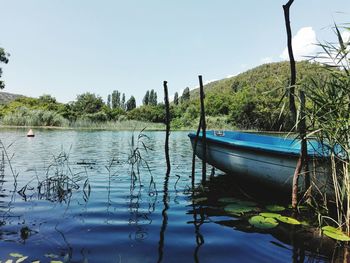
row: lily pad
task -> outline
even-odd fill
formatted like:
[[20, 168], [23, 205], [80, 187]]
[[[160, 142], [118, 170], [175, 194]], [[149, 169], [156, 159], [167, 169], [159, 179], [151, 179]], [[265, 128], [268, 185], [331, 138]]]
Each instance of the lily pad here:
[[235, 203], [224, 206], [224, 209], [227, 213], [235, 215], [241, 215], [248, 212], [255, 211], [256, 209], [255, 207], [244, 205], [236, 203]]
[[301, 222], [296, 219], [295, 219], [291, 217], [284, 216], [280, 216], [276, 218], [278, 220], [284, 223], [294, 225], [301, 225]]
[[261, 216], [253, 216], [248, 220], [250, 224], [257, 228], [264, 229], [270, 229], [275, 227], [278, 226], [278, 222], [273, 218], [268, 218]]
[[266, 209], [272, 212], [277, 212], [284, 211], [285, 209], [285, 207], [284, 206], [276, 205], [268, 205], [267, 204]]
[[238, 203], [241, 201], [236, 198], [232, 197], [222, 197], [224, 198], [220, 198], [219, 197], [218, 202], [227, 203]]
[[322, 228], [323, 234], [333, 239], [340, 241], [350, 241], [350, 237], [345, 234], [345, 233], [338, 229], [330, 226], [325, 226], [323, 227]]
[[22, 257], [16, 260], [16, 263], [20, 263], [25, 261], [28, 257], [29, 256], [26, 256]]
[[21, 258], [25, 256], [19, 253], [12, 253], [8, 254], [12, 257], [19, 258]]
[[263, 212], [261, 213], [259, 213], [259, 215], [267, 218], [277, 218], [281, 216], [281, 215], [277, 213]]

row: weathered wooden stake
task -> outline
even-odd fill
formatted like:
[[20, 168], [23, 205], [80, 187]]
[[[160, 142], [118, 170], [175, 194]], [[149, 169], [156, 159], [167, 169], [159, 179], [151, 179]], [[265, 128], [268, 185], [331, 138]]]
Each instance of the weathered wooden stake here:
[[[298, 198], [298, 181], [300, 173], [304, 168], [306, 187], [308, 188], [310, 184], [308, 171], [307, 148], [306, 134], [305, 111], [305, 93], [301, 90], [299, 94], [301, 103], [300, 107], [301, 113], [301, 117], [299, 125], [299, 135], [301, 138], [301, 149], [299, 158], [296, 167], [293, 178], [292, 195], [292, 208], [295, 209], [297, 208]], [[289, 105], [292, 116], [293, 121], [296, 125], [298, 123], [295, 102], [295, 96], [296, 74], [296, 65], [293, 53], [292, 42], [292, 35], [290, 23], [290, 6], [293, 4], [294, 0], [289, 0], [284, 6], [283, 4], [284, 15], [287, 34], [287, 43], [288, 51], [290, 62], [290, 67], [291, 75], [289, 91]]]
[[197, 129], [196, 134], [194, 141], [193, 149], [192, 162], [192, 177], [191, 175], [192, 183], [192, 188], [194, 188], [195, 184], [195, 163], [196, 151], [198, 143], [198, 139], [200, 131], [202, 124], [202, 120], [200, 116], [199, 124]]
[[167, 81], [165, 81], [163, 82], [164, 92], [164, 97], [166, 113], [165, 119], [166, 127], [165, 147], [165, 154], [167, 166], [167, 172], [165, 173], [169, 174], [171, 169], [171, 167], [169, 155], [169, 143], [170, 125], [170, 116], [169, 103], [168, 94]]
[[203, 83], [201, 74], [200, 76], [199, 74], [200, 93], [201, 114], [201, 118], [202, 136], [202, 156], [202, 183], [205, 184], [206, 180], [206, 156], [207, 158], [206, 151], [206, 127], [205, 112], [204, 99], [205, 97]]
[[295, 95], [296, 73], [296, 67], [292, 46], [292, 35], [290, 23], [290, 6], [293, 4], [294, 0], [290, 0], [284, 5], [283, 6], [284, 14], [286, 30], [287, 34], [287, 42], [288, 52], [290, 60], [290, 64], [291, 76], [289, 90], [289, 106], [292, 116], [293, 122], [296, 123], [297, 119], [297, 115], [295, 103]]

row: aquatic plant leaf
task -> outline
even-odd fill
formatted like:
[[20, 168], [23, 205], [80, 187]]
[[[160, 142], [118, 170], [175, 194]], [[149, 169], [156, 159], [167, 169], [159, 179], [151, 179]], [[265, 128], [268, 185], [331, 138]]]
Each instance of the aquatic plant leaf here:
[[10, 259], [4, 262], [5, 263], [13, 263], [13, 262], [12, 258], [10, 261]]
[[277, 212], [284, 211], [285, 209], [285, 207], [284, 206], [276, 205], [268, 205], [267, 204], [266, 209], [272, 212]]
[[306, 226], [310, 226], [310, 224], [306, 221], [301, 221], [301, 225]]
[[277, 213], [263, 212], [261, 213], [259, 213], [259, 215], [267, 218], [276, 218], [281, 216], [281, 215]]
[[218, 202], [227, 203], [239, 203], [240, 201], [239, 199], [232, 197], [222, 197], [224, 198], [220, 198], [219, 197]]
[[25, 256], [20, 258], [16, 261], [16, 263], [20, 263], [25, 261], [28, 257], [29, 256]]
[[226, 205], [224, 208], [225, 212], [235, 215], [241, 215], [248, 212], [255, 211], [256, 209], [256, 208], [251, 206], [243, 205], [237, 203], [233, 203], [233, 204]]
[[21, 258], [25, 256], [19, 253], [12, 253], [8, 254], [12, 257], [19, 258]]
[[284, 223], [294, 225], [299, 225], [302, 223], [296, 219], [295, 219], [291, 217], [284, 216], [280, 216], [276, 218], [278, 220]]
[[38, 260], [34, 261], [30, 262], [32, 263], [40, 263], [40, 261]]
[[323, 232], [323, 234], [333, 239], [340, 241], [350, 241], [350, 237], [345, 234], [345, 233], [338, 229], [331, 226], [325, 226], [321, 228]]
[[62, 261], [52, 260], [51, 259], [50, 263], [64, 263]]
[[258, 215], [260, 216], [254, 216], [249, 219], [248, 222], [252, 225], [257, 228], [264, 229], [270, 229], [275, 227], [278, 226], [278, 222], [273, 218], [268, 218]]
[[240, 201], [237, 203], [243, 205], [248, 206], [257, 206], [257, 203], [252, 201]]

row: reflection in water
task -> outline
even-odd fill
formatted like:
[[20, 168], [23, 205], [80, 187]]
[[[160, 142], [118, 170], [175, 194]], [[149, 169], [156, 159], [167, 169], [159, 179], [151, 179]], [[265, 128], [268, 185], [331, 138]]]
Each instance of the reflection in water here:
[[[204, 238], [202, 234], [200, 232], [200, 228], [201, 226], [204, 222], [204, 209], [203, 211], [201, 204], [197, 210], [194, 201], [194, 195], [195, 191], [193, 188], [192, 194], [192, 198], [193, 218], [193, 222], [195, 230], [195, 235], [196, 247], [194, 253], [194, 261], [197, 263], [199, 263], [199, 251], [200, 247], [204, 244]], [[198, 209], [199, 211], [199, 220], [198, 217]]]
[[[328, 239], [320, 240], [314, 237], [317, 233], [313, 231], [307, 237], [285, 225], [271, 231], [258, 231], [248, 224], [248, 216], [239, 218], [226, 214], [218, 200], [221, 197], [234, 197], [244, 200], [259, 200], [259, 210], [276, 199], [276, 193], [271, 191], [271, 199], [265, 202], [266, 196], [253, 195], [252, 199], [240, 193], [240, 188], [231, 176], [219, 175], [211, 176], [205, 187], [200, 185], [196, 187], [190, 178], [192, 152], [186, 132], [173, 132], [169, 149], [172, 154], [172, 175], [164, 174], [164, 132], [147, 132], [150, 139], [149, 143], [154, 150], [142, 156], [149, 165], [152, 175], [147, 167], [139, 166], [140, 175], [131, 176], [128, 155], [130, 132], [48, 131], [37, 132], [36, 140], [24, 140], [10, 148], [16, 154], [12, 161], [15, 169], [19, 171], [18, 190], [31, 181], [31, 186], [24, 190], [28, 198], [23, 198], [14, 190], [13, 177], [6, 161], [5, 175], [0, 182], [0, 261], [6, 262], [13, 251], [29, 256], [29, 262], [36, 260], [43, 262], [51, 261], [45, 254], [58, 257], [51, 260], [59, 260], [63, 262], [194, 262], [206, 263], [211, 262], [324, 262], [333, 261], [348, 262], [348, 247]], [[82, 179], [76, 183], [80, 187], [60, 197], [56, 195], [45, 195], [41, 198], [34, 194], [39, 179], [45, 178], [47, 169], [52, 162], [52, 156], [71, 146], [69, 166], [73, 174], [77, 174]], [[17, 135], [12, 129], [0, 135], [10, 142]], [[134, 151], [137, 147], [137, 137], [135, 137]], [[56, 173], [52, 166], [50, 177]], [[162, 195], [162, 199], [157, 201], [158, 193]], [[200, 166], [195, 173], [200, 174]], [[134, 170], [137, 174], [137, 163]], [[2, 157], [0, 148], [0, 163]]]
[[169, 199], [169, 192], [168, 194], [169, 177], [170, 175], [168, 171], [165, 175], [163, 186], [163, 205], [164, 207], [162, 211], [162, 223], [159, 236], [158, 254], [158, 258], [157, 262], [159, 263], [162, 262], [164, 253], [165, 234], [168, 223], [168, 218], [167, 211], [169, 208], [169, 203], [168, 205]]

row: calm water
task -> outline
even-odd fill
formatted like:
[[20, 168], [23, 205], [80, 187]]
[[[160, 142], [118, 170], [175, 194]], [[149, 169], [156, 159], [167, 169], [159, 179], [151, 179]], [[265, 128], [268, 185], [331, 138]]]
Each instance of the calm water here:
[[[144, 143], [154, 149], [141, 153], [149, 167], [140, 167], [139, 176], [134, 166], [136, 178], [132, 174], [132, 167], [127, 161], [130, 154], [132, 133], [111, 131], [80, 131], [36, 130], [36, 138], [25, 138], [25, 130], [2, 130], [0, 132], [1, 139], [5, 145], [11, 145], [8, 150], [13, 168], [18, 175], [16, 189], [8, 163], [6, 163], [4, 176], [0, 183], [0, 262], [11, 258], [10, 253], [19, 253], [28, 257], [27, 262], [38, 260], [45, 262], [52, 260], [59, 260], [63, 262], [318, 262], [329, 261], [335, 249], [327, 247], [320, 249], [310, 244], [297, 241], [289, 231], [256, 231], [247, 225], [246, 220], [227, 215], [220, 207], [217, 198], [238, 195], [231, 179], [226, 176], [216, 174], [203, 192], [191, 191], [191, 148], [186, 132], [172, 132], [170, 142], [172, 170], [168, 179], [165, 175], [165, 162], [163, 146], [164, 132], [146, 132], [149, 139], [143, 138]], [[48, 191], [49, 185], [45, 178], [56, 177], [61, 174], [67, 174], [73, 179], [59, 192]], [[200, 175], [199, 169], [195, 184], [198, 186]], [[64, 159], [62, 153], [69, 155], [69, 159]], [[135, 132], [135, 144], [139, 133]]]

